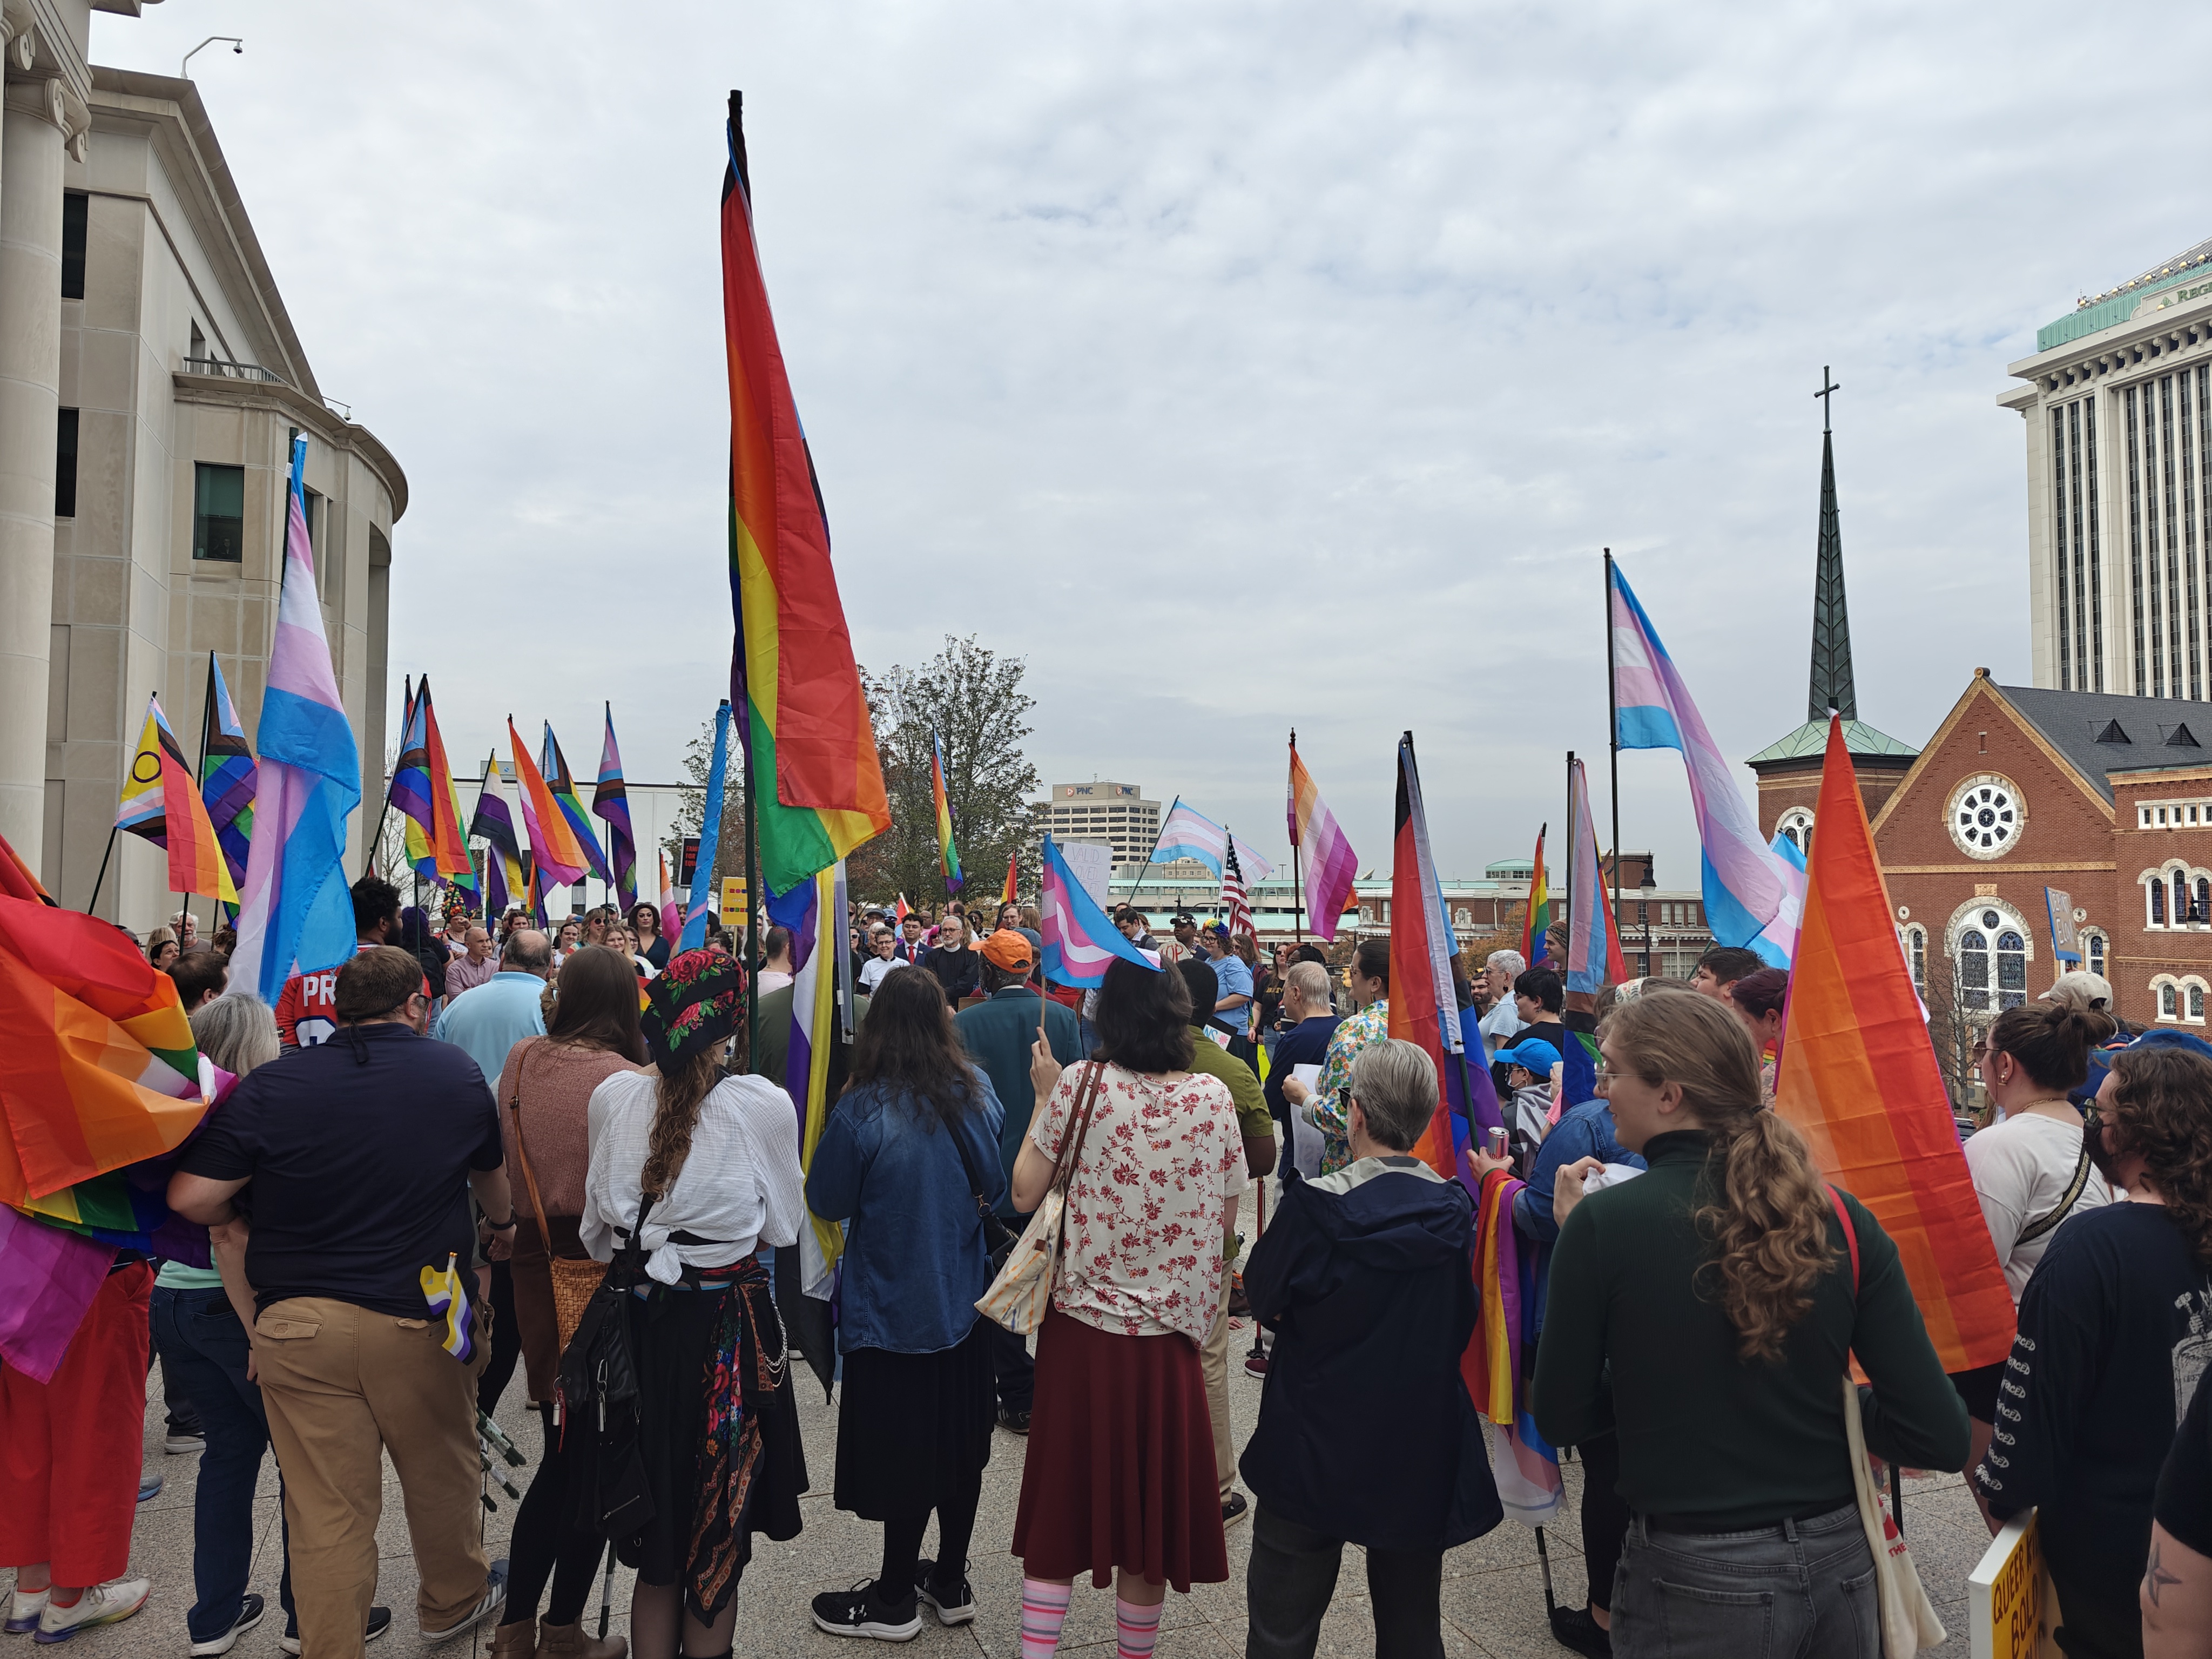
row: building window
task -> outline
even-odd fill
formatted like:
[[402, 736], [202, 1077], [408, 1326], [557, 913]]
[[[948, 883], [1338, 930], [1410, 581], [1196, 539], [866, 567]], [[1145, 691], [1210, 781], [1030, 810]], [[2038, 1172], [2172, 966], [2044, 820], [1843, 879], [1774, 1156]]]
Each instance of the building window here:
[[1782, 814], [1778, 823], [1778, 832], [1797, 848], [1801, 853], [1809, 857], [1814, 818], [1812, 812], [1804, 807], [1792, 807]]
[[70, 407], [58, 410], [57, 461], [54, 515], [58, 519], [73, 519], [76, 514], [80, 411]]
[[2199, 877], [2195, 883], [2195, 908], [2191, 920], [2202, 923], [2212, 921], [2212, 880]]
[[238, 466], [197, 463], [193, 556], [196, 560], [242, 562], [244, 468]]
[[2105, 937], [2100, 933], [2088, 933], [2082, 939], [2086, 965], [2090, 972], [2103, 975], [2106, 971], [2106, 948]]
[[2007, 931], [1997, 935], [1998, 1007], [2007, 1009], [2021, 1006], [2026, 1000], [2027, 986], [2025, 942], [2021, 933]]
[[2204, 987], [2192, 984], [2188, 989], [2187, 1018], [2190, 1022], [2202, 1024], [2204, 1020]]
[[2187, 877], [2184, 872], [2177, 871], [2172, 873], [2172, 921], [2176, 926], [2185, 925], [2192, 919], [2191, 902]]
[[82, 192], [68, 192], [64, 197], [61, 281], [62, 298], [81, 300], [84, 297], [88, 197]]
[[1907, 930], [1908, 953], [1912, 979], [1917, 990], [1924, 992], [1926, 981], [1926, 935], [1923, 930], [1917, 927]]
[[2148, 884], [2149, 903], [2148, 925], [2152, 927], [2164, 927], [2166, 921], [2166, 890], [2163, 878], [2153, 877]]
[[1651, 959], [1649, 952], [1640, 952], [1638, 957], [1638, 974], [1639, 977], [1649, 977], [1651, 971], [1650, 963]]
[[2160, 1018], [2163, 1019], [2172, 1019], [2178, 1017], [2178, 999], [2176, 987], [2170, 982], [2158, 987], [2160, 1004]]
[[1960, 935], [1958, 957], [1964, 1003], [1970, 1009], [1986, 1010], [1990, 1005], [1988, 985], [1990, 963], [1987, 938], [1982, 932], [1970, 928]]

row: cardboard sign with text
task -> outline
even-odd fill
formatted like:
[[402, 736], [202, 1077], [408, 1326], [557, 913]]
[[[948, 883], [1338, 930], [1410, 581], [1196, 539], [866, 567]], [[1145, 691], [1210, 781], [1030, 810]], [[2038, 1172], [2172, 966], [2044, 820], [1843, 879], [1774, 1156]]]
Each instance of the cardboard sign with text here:
[[2006, 1522], [1968, 1578], [1972, 1659], [2063, 1659], [2053, 1634], [2058, 1622], [2057, 1604], [2041, 1554], [2034, 1510]]

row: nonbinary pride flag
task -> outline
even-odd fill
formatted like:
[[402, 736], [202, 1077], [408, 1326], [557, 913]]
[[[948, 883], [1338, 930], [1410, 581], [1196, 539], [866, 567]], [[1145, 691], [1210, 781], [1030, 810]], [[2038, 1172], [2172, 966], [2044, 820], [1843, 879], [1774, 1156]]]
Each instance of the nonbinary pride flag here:
[[238, 895], [195, 780], [156, 696], [149, 696], [146, 722], [123, 788], [115, 827], [143, 837], [168, 852], [167, 891], [198, 894], [234, 903]]
[[1291, 744], [1286, 816], [1291, 845], [1304, 853], [1304, 885], [1310, 929], [1319, 939], [1333, 942], [1343, 912], [1352, 895], [1357, 872], [1357, 856], [1326, 804], [1297, 750], [1294, 735]]
[[1610, 568], [1617, 743], [1623, 749], [1674, 748], [1684, 756], [1702, 849], [1701, 887], [1708, 924], [1717, 945], [1755, 949], [1766, 960], [1786, 968], [1789, 960], [1759, 936], [1783, 909], [1786, 884], [1727, 762], [1705, 726], [1686, 684], [1616, 562]]
[[1048, 836], [1042, 848], [1042, 967], [1046, 977], [1058, 985], [1091, 988], [1103, 983], [1110, 963], [1118, 958], [1158, 972], [1160, 963], [1122, 935], [1071, 872], [1055, 844]]
[[1815, 817], [1819, 828], [1808, 863], [1805, 910], [1788, 999], [1774, 1107], [1804, 1134], [1825, 1176], [1865, 1203], [1896, 1244], [1929, 1334], [1948, 1374], [1999, 1363], [2011, 1352], [2015, 1314], [1953, 1121], [1951, 1109], [1903, 952], [1838, 717], [1832, 717]]
[[760, 865], [768, 888], [786, 892], [890, 827], [890, 816], [876, 742], [831, 560], [826, 513], [777, 338], [757, 244], [739, 94], [731, 93], [726, 134], [728, 164], [721, 191], [720, 232], [731, 416], [730, 581], [737, 627], [731, 691], [745, 748]]
[[343, 866], [347, 818], [362, 799], [359, 750], [339, 693], [325, 637], [302, 495], [307, 438], [295, 439], [283, 586], [257, 736], [258, 780], [254, 828], [238, 922], [239, 945], [231, 966], [233, 988], [252, 990], [273, 1006], [288, 976], [336, 968], [354, 955], [356, 937], [351, 898]]

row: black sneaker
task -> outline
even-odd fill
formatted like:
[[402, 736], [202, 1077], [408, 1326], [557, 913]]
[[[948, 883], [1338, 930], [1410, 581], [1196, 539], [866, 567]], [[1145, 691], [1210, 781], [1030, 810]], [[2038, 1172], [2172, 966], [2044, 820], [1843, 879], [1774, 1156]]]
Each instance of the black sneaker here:
[[926, 1557], [917, 1563], [916, 1590], [919, 1600], [929, 1607], [941, 1625], [951, 1626], [972, 1622], [976, 1616], [976, 1602], [973, 1589], [963, 1573], [956, 1582], [939, 1584], [935, 1563]]
[[265, 1608], [264, 1598], [260, 1594], [248, 1593], [243, 1598], [240, 1611], [232, 1626], [219, 1636], [204, 1641], [191, 1641], [188, 1650], [193, 1659], [205, 1659], [228, 1653], [241, 1634], [257, 1626], [263, 1618]]
[[832, 1635], [892, 1641], [910, 1641], [921, 1632], [922, 1624], [917, 1595], [910, 1589], [899, 1602], [885, 1603], [878, 1598], [878, 1585], [873, 1581], [862, 1581], [848, 1591], [824, 1593], [812, 1599], [812, 1620], [817, 1628]]
[[1553, 1607], [1549, 1615], [1553, 1634], [1559, 1643], [1588, 1659], [1610, 1659], [1612, 1650], [1608, 1632], [1599, 1626], [1587, 1608]]
[[1233, 1492], [1221, 1506], [1224, 1528], [1245, 1519], [1249, 1512], [1249, 1501], [1241, 1492]]
[[[374, 1641], [387, 1632], [392, 1622], [392, 1613], [389, 1607], [379, 1605], [370, 1608], [364, 1634], [364, 1643]], [[279, 1642], [280, 1650], [288, 1655], [300, 1655], [302, 1645], [295, 1614], [288, 1620], [287, 1629]]]
[[999, 1426], [1016, 1434], [1025, 1436], [1030, 1432], [1032, 1413], [1027, 1410], [1015, 1411], [1002, 1408], [999, 1413], [997, 1419]]

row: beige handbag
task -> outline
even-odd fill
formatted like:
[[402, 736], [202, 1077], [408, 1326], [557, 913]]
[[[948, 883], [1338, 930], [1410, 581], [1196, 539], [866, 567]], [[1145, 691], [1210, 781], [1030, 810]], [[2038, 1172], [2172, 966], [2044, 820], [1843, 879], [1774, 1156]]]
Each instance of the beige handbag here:
[[[1864, 1440], [1862, 1409], [1857, 1386], [1847, 1370], [1841, 1380], [1844, 1395], [1844, 1415], [1857, 1508], [1875, 1565], [1883, 1659], [1907, 1659], [1944, 1641], [1947, 1632], [1936, 1614], [1900, 1531], [1881, 1498]], [[1833, 1188], [1829, 1189], [1849, 1247], [1855, 1298], [1858, 1282], [1859, 1256], [1856, 1230]]]
[[1079, 1089], [1071, 1131], [1061, 1149], [1051, 1185], [996, 1278], [975, 1305], [979, 1311], [1015, 1334], [1028, 1335], [1037, 1330], [1048, 1310], [1062, 1247], [1066, 1210], [1065, 1189], [1079, 1162], [1103, 1066], [1093, 1061]]
[[526, 1053], [517, 1066], [517, 1086], [508, 1103], [514, 1126], [516, 1148], [539, 1230], [540, 1243], [546, 1256], [560, 1351], [565, 1352], [576, 1330], [588, 1303], [607, 1273], [607, 1265], [589, 1258], [571, 1258], [554, 1255], [549, 1224], [525, 1144], [520, 1097], [520, 1085], [529, 1056]]

